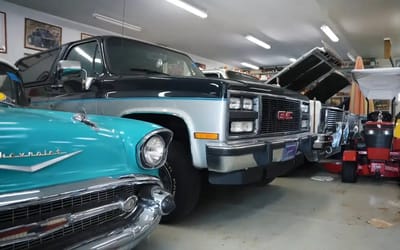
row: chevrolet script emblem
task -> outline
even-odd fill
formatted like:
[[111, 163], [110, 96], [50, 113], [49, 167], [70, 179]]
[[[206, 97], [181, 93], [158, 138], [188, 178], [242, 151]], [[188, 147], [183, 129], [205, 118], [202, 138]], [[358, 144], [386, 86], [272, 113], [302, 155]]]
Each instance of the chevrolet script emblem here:
[[[6, 165], [1, 165], [0, 163], [0, 169], [15, 171], [26, 172], [32, 172], [30, 173], [36, 172], [54, 164], [55, 164], [82, 152], [82, 150], [81, 150], [66, 154], [63, 152], [55, 153], [56, 151], [52, 154], [48, 154], [48, 153], [44, 155], [42, 154], [39, 156], [60, 155], [61, 153], [61, 156], [33, 165], [29, 166]], [[9, 154], [11, 155], [6, 155], [0, 152], [0, 158], [18, 158], [33, 157], [37, 157], [40, 152], [35, 154], [22, 154], [22, 153], [17, 155]]]

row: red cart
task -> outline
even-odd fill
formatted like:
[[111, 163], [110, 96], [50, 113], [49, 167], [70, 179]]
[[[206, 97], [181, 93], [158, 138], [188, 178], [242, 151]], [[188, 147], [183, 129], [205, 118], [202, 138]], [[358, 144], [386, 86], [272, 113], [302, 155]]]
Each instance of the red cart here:
[[369, 113], [364, 124], [353, 140], [350, 147], [343, 151], [341, 162], [331, 163], [326, 163], [325, 167], [329, 169], [335, 169], [341, 172], [342, 182], [356, 182], [358, 176], [395, 177], [400, 177], [400, 114], [396, 115], [394, 119], [396, 101], [400, 92], [400, 68], [375, 68], [373, 69], [353, 70], [352, 75], [359, 85], [362, 92], [367, 99], [373, 99], [375, 103], [379, 104], [379, 110]]

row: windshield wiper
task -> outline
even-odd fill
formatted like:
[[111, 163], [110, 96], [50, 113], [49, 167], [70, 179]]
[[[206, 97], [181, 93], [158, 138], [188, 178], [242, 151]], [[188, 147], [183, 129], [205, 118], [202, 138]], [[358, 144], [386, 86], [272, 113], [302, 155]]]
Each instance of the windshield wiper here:
[[139, 72], [141, 72], [149, 74], [158, 74], [165, 75], [169, 76], [169, 74], [158, 71], [142, 68], [130, 68], [130, 71]]

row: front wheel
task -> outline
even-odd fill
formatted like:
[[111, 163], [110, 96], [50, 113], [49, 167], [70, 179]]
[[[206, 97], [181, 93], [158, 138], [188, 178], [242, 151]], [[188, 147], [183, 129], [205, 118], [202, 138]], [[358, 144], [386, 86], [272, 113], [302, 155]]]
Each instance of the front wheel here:
[[172, 141], [170, 145], [166, 164], [160, 169], [160, 178], [164, 185], [165, 189], [173, 195], [176, 207], [169, 215], [163, 216], [162, 221], [169, 223], [177, 221], [189, 214], [195, 207], [198, 201], [201, 189], [201, 179], [200, 172], [193, 167], [189, 151], [178, 141]]
[[342, 182], [347, 183], [355, 183], [357, 180], [357, 163], [355, 162], [351, 162], [345, 161], [342, 163], [342, 167], [341, 176]]

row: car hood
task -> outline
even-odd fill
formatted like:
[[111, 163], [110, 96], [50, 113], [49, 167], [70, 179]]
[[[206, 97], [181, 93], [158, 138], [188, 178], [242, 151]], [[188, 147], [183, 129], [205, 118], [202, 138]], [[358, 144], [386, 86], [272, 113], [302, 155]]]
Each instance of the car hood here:
[[[104, 81], [105, 89], [111, 93], [110, 97], [126, 97], [143, 95], [143, 97], [147, 97], [151, 96], [158, 97], [188, 97], [211, 98], [227, 98], [227, 90], [237, 90], [279, 95], [301, 99], [307, 99], [307, 98], [294, 91], [288, 89], [280, 88], [265, 84], [247, 81], [239, 81], [224, 79], [193, 77], [185, 77], [157, 76], [150, 77], [145, 75], [140, 76], [126, 76], [111, 80], [112, 79], [105, 79]], [[110, 84], [107, 87], [107, 82], [113, 82], [118, 81], [118, 84]]]
[[1, 132], [0, 151], [0, 193], [11, 192], [45, 187], [59, 184], [76, 182], [84, 180], [106, 177], [118, 177], [133, 174], [148, 174], [157, 175], [157, 171], [147, 171], [139, 168], [136, 159], [136, 146], [144, 135], [160, 127], [144, 122], [116, 118], [96, 116], [87, 116], [93, 124], [89, 125], [73, 120], [73, 113], [1, 106], [0, 108], [0, 128]]
[[337, 70], [342, 64], [341, 60], [334, 52], [324, 48], [314, 48], [302, 56], [295, 62], [289, 65], [277, 74], [267, 81], [267, 84], [275, 85], [301, 93], [312, 99], [316, 99], [322, 102], [324, 102], [342, 89], [351, 84], [350, 79]]

